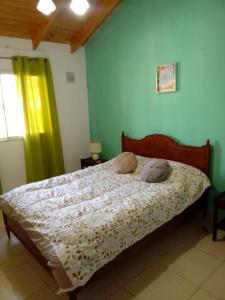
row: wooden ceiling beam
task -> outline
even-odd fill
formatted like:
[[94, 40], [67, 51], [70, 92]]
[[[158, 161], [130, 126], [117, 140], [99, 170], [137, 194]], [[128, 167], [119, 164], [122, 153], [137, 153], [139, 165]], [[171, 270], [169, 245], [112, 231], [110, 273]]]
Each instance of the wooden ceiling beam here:
[[51, 15], [46, 23], [42, 25], [40, 29], [36, 32], [32, 39], [33, 49], [35, 50], [43, 39], [45, 38], [47, 32], [51, 26], [61, 10], [67, 0], [58, 0], [58, 1], [56, 4], [56, 9]]
[[90, 17], [78, 33], [72, 38], [71, 43], [71, 53], [75, 52], [82, 44], [84, 44], [95, 31], [103, 22], [105, 19], [119, 3], [122, 0], [103, 0], [99, 8], [94, 11]]

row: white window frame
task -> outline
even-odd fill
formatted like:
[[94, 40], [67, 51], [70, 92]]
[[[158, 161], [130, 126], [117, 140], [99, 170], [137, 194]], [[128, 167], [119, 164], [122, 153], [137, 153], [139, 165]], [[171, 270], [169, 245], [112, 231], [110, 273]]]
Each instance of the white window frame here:
[[[0, 59], [0, 75], [5, 74], [14, 74], [12, 64], [12, 62], [10, 58], [8, 59]], [[0, 142], [14, 141], [17, 140], [23, 140], [23, 136], [9, 136], [8, 133], [7, 121], [6, 119], [5, 106], [3, 94], [2, 94], [3, 106], [4, 116], [5, 120], [6, 130], [7, 136], [5, 137], [0, 137]], [[1, 82], [1, 77], [0, 79], [0, 93], [2, 93], [2, 89]]]

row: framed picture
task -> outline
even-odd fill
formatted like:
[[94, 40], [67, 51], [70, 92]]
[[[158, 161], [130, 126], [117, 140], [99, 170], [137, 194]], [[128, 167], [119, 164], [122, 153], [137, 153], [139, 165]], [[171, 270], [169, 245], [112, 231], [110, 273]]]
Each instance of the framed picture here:
[[156, 76], [156, 92], [158, 93], [162, 93], [175, 92], [176, 90], [176, 63], [172, 64], [162, 65], [158, 65], [157, 67]]

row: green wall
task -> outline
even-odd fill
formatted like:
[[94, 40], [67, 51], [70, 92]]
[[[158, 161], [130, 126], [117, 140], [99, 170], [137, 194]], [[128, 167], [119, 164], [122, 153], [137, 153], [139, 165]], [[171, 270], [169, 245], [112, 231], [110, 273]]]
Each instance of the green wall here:
[[[117, 8], [113, 14], [89, 42], [86, 46], [86, 50], [91, 136], [103, 140], [104, 157], [111, 158], [121, 151], [120, 135], [123, 129], [129, 136], [139, 138], [151, 133], [161, 133], [166, 134], [185, 144], [202, 145], [208, 137], [213, 145], [212, 172], [213, 181], [217, 190], [223, 190], [225, 186], [225, 45], [225, 0], [126, 0]], [[155, 81], [156, 65], [177, 62], [178, 66], [178, 89], [176, 93], [160, 94], [155, 94]]]

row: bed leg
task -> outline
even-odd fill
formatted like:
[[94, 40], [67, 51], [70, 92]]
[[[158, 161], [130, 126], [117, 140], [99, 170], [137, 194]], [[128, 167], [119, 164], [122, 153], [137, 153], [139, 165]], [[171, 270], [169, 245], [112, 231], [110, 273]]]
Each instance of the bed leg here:
[[202, 229], [206, 232], [208, 233], [209, 232], [207, 228], [207, 223], [208, 211], [209, 195], [209, 190], [207, 190], [202, 198], [202, 206], [203, 222], [203, 227]]
[[8, 227], [8, 222], [7, 217], [3, 212], [3, 219], [6, 232], [9, 239], [10, 239], [10, 231]]

